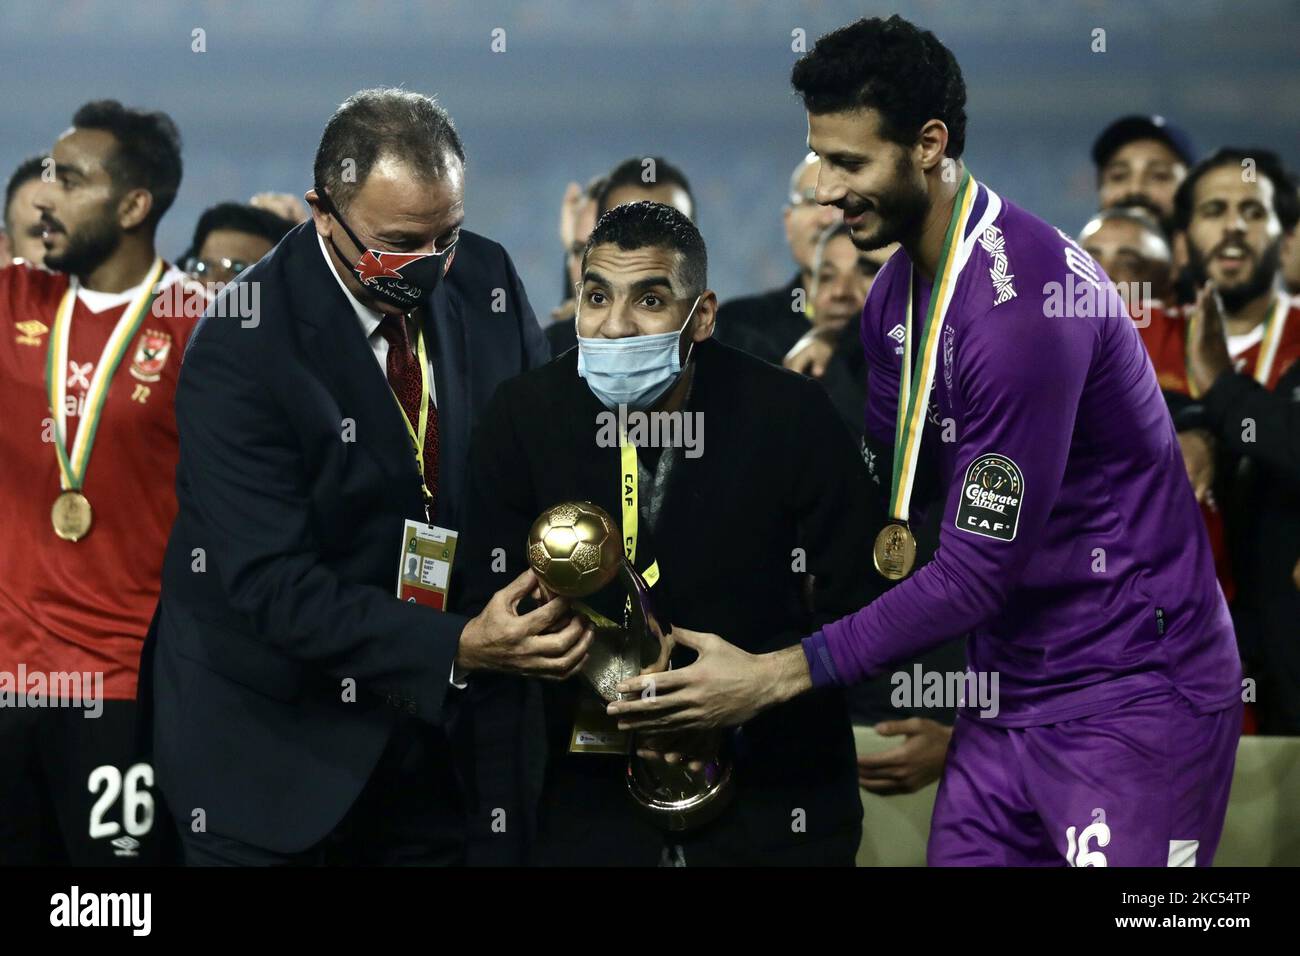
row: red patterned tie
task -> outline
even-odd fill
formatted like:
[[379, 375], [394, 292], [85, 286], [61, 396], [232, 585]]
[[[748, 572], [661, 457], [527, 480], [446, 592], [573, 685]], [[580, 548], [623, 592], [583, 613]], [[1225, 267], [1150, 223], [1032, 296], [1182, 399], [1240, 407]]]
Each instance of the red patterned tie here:
[[[414, 430], [418, 431], [421, 397], [421, 372], [417, 355], [413, 352], [405, 319], [386, 315], [380, 323], [379, 332], [388, 343], [387, 364], [387, 378], [392, 389]], [[438, 465], [438, 414], [431, 396], [423, 453], [425, 483], [431, 496], [428, 504], [430, 516], [434, 513], [437, 493]], [[431, 374], [431, 370], [426, 369], [426, 374]]]

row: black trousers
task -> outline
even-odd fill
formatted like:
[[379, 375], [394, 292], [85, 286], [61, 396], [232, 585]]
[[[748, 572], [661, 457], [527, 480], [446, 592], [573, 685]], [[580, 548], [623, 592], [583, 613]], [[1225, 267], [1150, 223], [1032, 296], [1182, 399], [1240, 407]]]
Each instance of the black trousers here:
[[208, 832], [194, 833], [181, 821], [179, 830], [186, 866], [445, 866], [462, 865], [465, 860], [465, 825], [461, 782], [444, 736], [416, 719], [403, 716], [363, 791], [338, 826], [318, 844], [302, 852], [285, 854]]

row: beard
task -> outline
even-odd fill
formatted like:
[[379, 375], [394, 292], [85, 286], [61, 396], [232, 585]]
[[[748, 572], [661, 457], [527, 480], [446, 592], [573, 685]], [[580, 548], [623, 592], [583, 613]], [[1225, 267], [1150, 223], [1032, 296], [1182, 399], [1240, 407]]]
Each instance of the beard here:
[[88, 222], [74, 232], [68, 232], [57, 222], [53, 223], [57, 231], [63, 231], [67, 238], [65, 249], [61, 253], [47, 252], [45, 256], [45, 266], [52, 270], [79, 276], [83, 276], [93, 271], [115, 252], [121, 240], [121, 234], [112, 213], [112, 207], [107, 203], [100, 216]]
[[925, 186], [915, 184], [910, 176], [911, 168], [905, 158], [900, 158], [896, 165], [894, 182], [890, 191], [882, 194], [876, 203], [863, 203], [842, 207], [846, 215], [854, 215], [866, 209], [872, 209], [881, 221], [874, 232], [865, 234], [858, 230], [851, 230], [851, 241], [861, 251], [874, 251], [914, 236], [920, 229], [930, 205], [929, 193]]
[[1144, 194], [1136, 193], [1130, 193], [1109, 204], [1106, 208], [1137, 208], [1149, 214], [1164, 230], [1167, 235], [1175, 232], [1172, 213], [1167, 213]]
[[[1230, 314], [1238, 312], [1245, 305], [1271, 289], [1280, 267], [1281, 251], [1281, 236], [1262, 251], [1255, 266], [1246, 278], [1231, 286], [1216, 285], [1216, 289], [1225, 308]], [[1188, 255], [1188, 273], [1198, 289], [1209, 280], [1208, 264], [1214, 253], [1204, 255], [1188, 237], [1187, 243]]]

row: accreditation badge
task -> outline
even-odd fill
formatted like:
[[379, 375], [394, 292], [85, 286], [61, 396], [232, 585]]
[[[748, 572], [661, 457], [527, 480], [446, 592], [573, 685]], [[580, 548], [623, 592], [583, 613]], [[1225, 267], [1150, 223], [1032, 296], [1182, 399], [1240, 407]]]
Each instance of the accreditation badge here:
[[425, 605], [440, 610], [446, 610], [450, 574], [457, 544], [457, 532], [407, 518], [404, 524], [399, 562], [396, 594], [403, 601]]

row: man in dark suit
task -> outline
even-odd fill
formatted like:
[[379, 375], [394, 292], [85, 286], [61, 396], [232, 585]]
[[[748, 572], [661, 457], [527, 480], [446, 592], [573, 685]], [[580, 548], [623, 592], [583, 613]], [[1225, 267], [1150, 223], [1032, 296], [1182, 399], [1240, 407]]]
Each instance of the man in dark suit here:
[[787, 243], [798, 271], [784, 286], [724, 302], [719, 308], [715, 336], [717, 340], [779, 365], [797, 342], [810, 331], [811, 289], [816, 269], [815, 254], [820, 237], [825, 229], [843, 218], [838, 209], [817, 204], [814, 197], [820, 161], [810, 152], [796, 167], [790, 178], [787, 202], [783, 209], [783, 222]]
[[[489, 555], [505, 548], [508, 573], [524, 566], [528, 528], [541, 511], [563, 501], [590, 500], [618, 520], [624, 506], [623, 457], [611, 419], [626, 413], [637, 462], [635, 566], [660, 571], [651, 593], [661, 618], [679, 629], [727, 625], [753, 653], [791, 645], [811, 621], [830, 620], [875, 589], [867, 542], [873, 499], [865, 467], [821, 385], [710, 340], [717, 304], [707, 285], [705, 244], [689, 218], [663, 204], [640, 202], [613, 208], [601, 218], [587, 245], [578, 311], [579, 348], [505, 384], [487, 409], [474, 441], [464, 559], [467, 603], [486, 601], [495, 586]], [[744, 727], [736, 745], [735, 798], [716, 820], [689, 834], [667, 836], [638, 811], [624, 791], [624, 754], [570, 752], [575, 724], [588, 719], [594, 694], [578, 679], [544, 686], [516, 681], [522, 703], [518, 727], [496, 733], [501, 746], [533, 733], [535, 750], [546, 752], [539, 831], [532, 858], [538, 864], [852, 864], [861, 833], [854, 749], [845, 702], [839, 694], [820, 695], [796, 707], [779, 709]], [[636, 415], [666, 414], [678, 437], [638, 438]], [[586, 600], [606, 617], [621, 618], [623, 594], [611, 587]], [[541, 696], [542, 721], [526, 708]], [[672, 659], [680, 666], [692, 653], [681, 647]]]
[[[236, 864], [455, 863], [465, 859], [467, 817], [479, 815], [472, 765], [457, 758], [457, 696], [479, 673], [493, 670], [563, 677], [579, 666], [590, 636], [559, 600], [520, 616], [515, 607], [536, 585], [528, 574], [506, 586], [471, 620], [396, 598], [406, 522], [460, 528], [469, 436], [477, 411], [500, 382], [543, 360], [546, 346], [513, 265], [500, 245], [462, 229], [464, 152], [449, 116], [429, 97], [400, 90], [367, 90], [350, 97], [328, 122], [315, 159], [311, 222], [302, 224], [217, 299], [190, 341], [175, 403], [182, 448], [177, 477], [179, 511], [166, 556], [153, 666], [154, 734], [159, 783], [178, 819], [187, 862]], [[230, 317], [232, 303], [252, 300], [253, 314]], [[453, 562], [449, 590], [454, 598], [459, 569]]]

